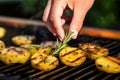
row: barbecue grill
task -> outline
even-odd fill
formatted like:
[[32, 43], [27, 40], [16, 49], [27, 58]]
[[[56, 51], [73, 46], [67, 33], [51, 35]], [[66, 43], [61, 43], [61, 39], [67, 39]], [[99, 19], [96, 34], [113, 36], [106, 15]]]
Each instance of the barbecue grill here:
[[[10, 66], [3, 64], [4, 63], [0, 62], [0, 80], [120, 80], [120, 73], [118, 74], [109, 74], [98, 70], [95, 65], [94, 61], [87, 59], [86, 62], [79, 66], [75, 67], [70, 67], [63, 65], [65, 64], [60, 63], [60, 65], [56, 68], [53, 70], [46, 72], [38, 70], [35, 69], [31, 67], [30, 61], [29, 61], [25, 64], [21, 65], [21, 64], [8, 65]], [[16, 35], [22, 34], [35, 35], [36, 37], [36, 41], [35, 39], [34, 43], [39, 44], [44, 41], [47, 40], [56, 40], [56, 37], [55, 37], [48, 31], [43, 23], [41, 24], [40, 25], [33, 21], [30, 24], [30, 21], [22, 21], [20, 22], [15, 19], [14, 20], [12, 19], [9, 21], [10, 18], [7, 19], [2, 17], [0, 20], [0, 26], [2, 26], [6, 28], [7, 30], [6, 36], [2, 39], [6, 44], [8, 46], [14, 45], [15, 46], [11, 41], [11, 38]], [[86, 29], [83, 29], [81, 33], [76, 40], [71, 40], [69, 43], [70, 46], [78, 46], [78, 44], [83, 43], [95, 43], [105, 47], [109, 49], [109, 55], [114, 56], [118, 56], [119, 53], [120, 55], [120, 41], [119, 36], [120, 36], [117, 32], [115, 35], [119, 35], [117, 37], [111, 36], [114, 38], [109, 38], [105, 36], [97, 35], [98, 36], [94, 35], [95, 36], [87, 35], [85, 33]], [[88, 32], [92, 30], [88, 29]], [[99, 32], [100, 30], [97, 32]], [[39, 27], [40, 26], [42, 27]]]

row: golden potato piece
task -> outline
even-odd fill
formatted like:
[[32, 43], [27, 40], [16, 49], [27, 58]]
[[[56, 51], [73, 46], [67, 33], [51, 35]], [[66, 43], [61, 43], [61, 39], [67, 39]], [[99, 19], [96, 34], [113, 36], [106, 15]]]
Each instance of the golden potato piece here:
[[35, 44], [31, 44], [29, 45], [21, 45], [21, 47], [27, 49], [29, 52], [30, 50], [31, 55], [32, 55], [38, 51], [40, 49], [41, 49], [40, 45]]
[[27, 45], [32, 43], [35, 38], [35, 36], [27, 35], [16, 35], [18, 36], [14, 36], [12, 39], [12, 42], [15, 44], [20, 46], [21, 45]]
[[108, 49], [103, 47], [96, 44], [90, 43], [83, 43], [85, 44], [80, 44], [79, 47], [84, 51], [85, 51], [86, 54], [88, 58], [92, 59], [93, 60], [97, 59], [98, 58], [103, 56], [107, 56], [109, 52], [109, 50]]
[[0, 50], [4, 49], [5, 48], [5, 44], [1, 39], [0, 41]]
[[105, 56], [107, 57], [101, 57], [97, 59], [96, 58], [95, 64], [97, 68], [101, 71], [103, 71], [107, 73], [120, 73], [120, 58], [109, 56]]
[[23, 48], [17, 47], [7, 47], [9, 48], [5, 48], [1, 51], [0, 56], [0, 60], [4, 63], [9, 65], [12, 64], [19, 63], [23, 64], [27, 62], [30, 58], [30, 54], [29, 51]]
[[86, 56], [84, 52], [80, 49], [75, 47], [66, 47], [62, 49], [59, 54], [59, 59], [60, 57], [61, 62], [68, 66], [75, 67], [73, 66], [78, 66], [85, 62], [86, 58]]
[[4, 27], [0, 27], [0, 38], [3, 38], [4, 37], [6, 33], [6, 29]]
[[45, 71], [49, 71], [57, 67], [59, 63], [58, 59], [54, 56], [52, 55], [50, 55], [43, 53], [40, 54], [36, 53], [31, 57], [31, 63], [32, 67], [36, 69]]

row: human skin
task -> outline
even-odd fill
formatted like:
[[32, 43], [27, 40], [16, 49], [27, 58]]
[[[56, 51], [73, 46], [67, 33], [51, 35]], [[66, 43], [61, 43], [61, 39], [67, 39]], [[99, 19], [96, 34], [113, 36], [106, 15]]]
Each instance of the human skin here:
[[65, 37], [65, 32], [63, 28], [64, 23], [65, 25], [66, 19], [67, 18], [63, 18], [65, 9], [69, 9], [68, 8], [72, 11], [73, 11], [73, 14], [71, 22], [69, 26], [69, 31], [73, 30], [76, 31], [77, 34], [72, 37], [72, 39], [76, 39], [77, 37], [78, 32], [81, 30], [83, 23], [85, 17], [87, 13], [92, 6], [94, 2], [94, 0], [48, 0], [47, 6], [46, 7], [44, 11], [43, 18], [43, 20], [46, 24], [48, 28], [52, 33], [53, 35], [58, 37], [61, 41], [63, 41]]

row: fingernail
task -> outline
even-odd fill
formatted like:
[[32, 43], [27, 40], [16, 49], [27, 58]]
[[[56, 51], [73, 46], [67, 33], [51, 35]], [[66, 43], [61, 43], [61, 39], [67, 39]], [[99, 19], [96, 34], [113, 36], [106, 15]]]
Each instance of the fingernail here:
[[59, 36], [60, 41], [63, 41], [63, 37]]
[[62, 41], [64, 40], [64, 34], [60, 34], [62, 35], [58, 35], [58, 36], [61, 42]]
[[57, 36], [55, 35], [57, 34], [53, 33], [54, 36]]
[[71, 30], [72, 33], [73, 31], [72, 38], [72, 39], [76, 39], [78, 34], [79, 33], [75, 30]]

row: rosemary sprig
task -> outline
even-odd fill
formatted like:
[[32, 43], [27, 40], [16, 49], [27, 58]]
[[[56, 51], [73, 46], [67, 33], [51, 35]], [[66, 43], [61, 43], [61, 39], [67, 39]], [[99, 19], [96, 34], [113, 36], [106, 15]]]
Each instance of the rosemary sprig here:
[[71, 39], [72, 36], [74, 32], [70, 32], [68, 33], [66, 32], [65, 38], [63, 42], [61, 42], [60, 39], [59, 41], [57, 37], [57, 48], [56, 49], [52, 51], [52, 55], [56, 55], [60, 53], [58, 52], [63, 49], [63, 48], [67, 46], [67, 44]]

